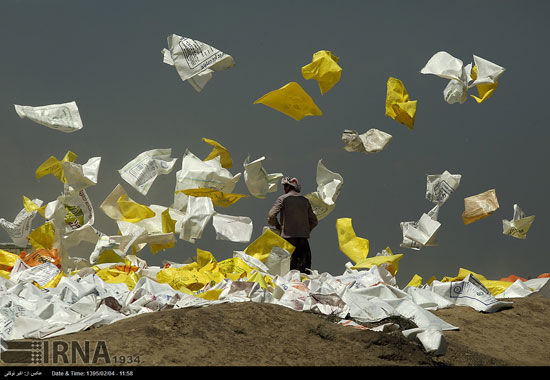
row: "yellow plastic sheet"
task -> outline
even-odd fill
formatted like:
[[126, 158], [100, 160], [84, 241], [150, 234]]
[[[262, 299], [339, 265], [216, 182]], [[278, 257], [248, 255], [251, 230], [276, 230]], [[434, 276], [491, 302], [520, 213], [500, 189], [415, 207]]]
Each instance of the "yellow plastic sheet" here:
[[34, 250], [43, 249], [53, 249], [53, 247], [55, 236], [55, 231], [52, 223], [47, 222], [42, 225], [38, 227], [29, 234], [27, 238], [31, 244]]
[[382, 264], [387, 263], [388, 265], [387, 269], [394, 277], [398, 271], [398, 264], [399, 260], [403, 257], [403, 254], [393, 254], [395, 255], [381, 256], [376, 256], [368, 258], [361, 262], [350, 268], [355, 269], [361, 269], [370, 268], [375, 265], [379, 266]]
[[120, 262], [124, 263], [124, 259], [117, 254], [111, 249], [105, 249], [99, 256], [97, 260], [97, 264], [112, 263], [118, 263]]
[[228, 207], [232, 205], [242, 198], [249, 197], [244, 194], [226, 193], [215, 189], [207, 188], [199, 188], [195, 189], [191, 189], [179, 190], [175, 193], [181, 192], [189, 196], [200, 197], [207, 197], [211, 198], [214, 206], [221, 207]]
[[96, 272], [96, 275], [104, 281], [108, 283], [125, 283], [128, 287], [129, 291], [133, 289], [137, 283], [139, 279], [138, 275], [133, 271], [125, 271], [110, 267], [108, 268], [101, 269]]
[[263, 262], [267, 259], [273, 247], [280, 247], [292, 254], [296, 248], [286, 240], [269, 229], [265, 229], [263, 233], [244, 250], [245, 253]]
[[398, 79], [390, 77], [387, 82], [386, 111], [386, 115], [392, 118], [400, 123], [405, 125], [412, 130], [414, 126], [417, 104], [417, 100], [411, 101], [407, 92], [402, 82]]
[[150, 218], [156, 216], [155, 212], [148, 207], [133, 201], [125, 194], [119, 198], [117, 202], [123, 217], [123, 221], [132, 223], [136, 223], [144, 219]]
[[60, 271], [58, 274], [47, 283], [43, 286], [40, 286], [38, 283], [34, 282], [33, 281], [34, 285], [41, 289], [52, 288], [56, 288], [59, 283], [62, 277], [66, 276], [65, 275], [63, 271]]
[[340, 250], [356, 264], [366, 259], [369, 251], [369, 240], [359, 237], [357, 237], [354, 231], [351, 218], [339, 218], [336, 222], [336, 226]]
[[175, 229], [176, 221], [172, 219], [169, 212], [169, 208], [167, 208], [161, 215], [161, 219], [162, 229], [163, 233], [171, 233], [175, 232]]
[[160, 270], [157, 274], [157, 281], [160, 283], [168, 283], [172, 288], [189, 294], [193, 294], [193, 292], [201, 289], [212, 280], [206, 275], [206, 274], [195, 269], [186, 269], [186, 267], [176, 268], [170, 267]]
[[40, 207], [37, 205], [30, 199], [25, 196], [23, 196], [23, 205], [26, 211], [30, 213], [34, 211], [38, 211], [42, 216], [43, 217], [45, 217], [45, 209], [47, 205]]
[[302, 75], [306, 80], [313, 79], [317, 80], [320, 88], [321, 94], [323, 94], [330, 90], [341, 78], [342, 68], [337, 63], [340, 59], [328, 50], [322, 50], [314, 53], [313, 58], [311, 63], [302, 67]]
[[224, 289], [211, 289], [206, 291], [194, 294], [196, 297], [201, 298], [208, 300], [218, 300], [219, 296], [223, 290]]
[[291, 82], [277, 90], [271, 91], [255, 101], [254, 104], [260, 103], [279, 111], [299, 121], [306, 116], [317, 116], [322, 115], [321, 111], [313, 101], [311, 97], [307, 94], [299, 84], [295, 82]]
[[216, 141], [208, 138], [201, 139], [208, 144], [214, 147], [210, 154], [203, 160], [206, 161], [213, 159], [218, 156], [220, 156], [220, 162], [222, 167], [227, 169], [232, 167], [232, 161], [230, 153], [225, 147]]
[[42, 177], [46, 175], [51, 174], [58, 178], [61, 182], [66, 183], [66, 179], [64, 173], [62, 163], [67, 161], [72, 162], [76, 161], [77, 155], [69, 150], [61, 161], [60, 161], [53, 156], [51, 156], [37, 168], [35, 173], [36, 179], [40, 179]]
[[408, 284], [406, 286], [416, 287], [420, 287], [422, 284], [422, 277], [417, 274], [415, 274]]
[[490, 291], [493, 296], [495, 296], [501, 293], [514, 283], [509, 281], [492, 280], [488, 280], [485, 276], [463, 268], [459, 268], [459, 273], [454, 277], [446, 277], [442, 278], [441, 282], [450, 282], [461, 281], [465, 279], [469, 274], [476, 278]]
[[[478, 96], [470, 95], [478, 102], [476, 103], [481, 103], [491, 97], [498, 86], [498, 83], [495, 79], [494, 83], [479, 84], [476, 87], [478, 91]], [[471, 77], [474, 82], [477, 78], [477, 66], [474, 66], [471, 72]]]
[[228, 278], [234, 281], [245, 277], [254, 270], [254, 269], [247, 264], [241, 259], [238, 257], [234, 257], [219, 262], [218, 266], [221, 272]]

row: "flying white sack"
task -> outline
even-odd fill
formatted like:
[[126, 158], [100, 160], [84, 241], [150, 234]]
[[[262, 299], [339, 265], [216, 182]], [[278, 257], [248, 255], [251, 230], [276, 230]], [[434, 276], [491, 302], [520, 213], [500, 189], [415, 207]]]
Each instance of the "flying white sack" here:
[[474, 55], [474, 63], [477, 68], [477, 76], [476, 80], [472, 80], [472, 63], [464, 66], [462, 61], [456, 58], [443, 50], [434, 54], [420, 72], [423, 74], [431, 74], [450, 80], [443, 92], [445, 101], [450, 104], [457, 103], [464, 103], [467, 98], [467, 93], [468, 89], [481, 84], [491, 84], [496, 82], [499, 77], [505, 70], [504, 68], [484, 59]]
[[58, 131], [69, 133], [77, 131], [83, 127], [78, 108], [75, 101], [67, 103], [39, 106], [35, 107], [31, 106], [14, 105], [16, 111], [20, 118], [27, 118], [37, 123]]
[[168, 49], [162, 49], [163, 58], [163, 62], [175, 67], [182, 80], [186, 81], [191, 84], [196, 91], [200, 92], [211, 78], [214, 72], [226, 70], [236, 65], [235, 64], [233, 57], [220, 51], [213, 47], [202, 42], [173, 34], [167, 37]]
[[213, 204], [211, 198], [207, 197], [198, 197], [188, 196], [188, 204], [187, 204], [185, 216], [182, 221], [181, 227], [180, 238], [187, 241], [194, 243], [197, 238], [199, 240], [205, 227], [214, 214]]
[[274, 173], [268, 174], [261, 163], [265, 160], [264, 156], [252, 162], [249, 161], [250, 157], [248, 156], [243, 164], [244, 170], [244, 180], [250, 194], [257, 198], [265, 198], [267, 193], [273, 192], [277, 191], [277, 184], [284, 174], [281, 173]]
[[400, 226], [402, 230], [403, 237], [403, 241], [399, 246], [418, 250], [423, 246], [433, 246], [437, 245], [435, 238], [436, 233], [441, 225], [437, 220], [440, 205], [437, 205], [427, 213], [424, 213], [418, 221], [401, 222]]
[[218, 190], [225, 193], [232, 193], [235, 186], [241, 176], [241, 172], [234, 176], [226, 169], [221, 166], [220, 155], [210, 160], [206, 161], [201, 160], [187, 149], [182, 159], [182, 168], [176, 174], [176, 182], [174, 198], [174, 202], [171, 207], [185, 212], [188, 196], [179, 190], [203, 188], [208, 188]]
[[373, 128], [362, 134], [358, 134], [355, 130], [344, 130], [342, 137], [342, 141], [346, 144], [344, 148], [346, 151], [353, 152], [375, 153], [383, 150], [393, 137], [389, 134], [374, 128]]
[[525, 239], [526, 235], [534, 220], [535, 216], [526, 217], [524, 213], [517, 204], [514, 204], [514, 212], [512, 221], [502, 219], [503, 227], [503, 234], [512, 236], [513, 237], [521, 239]]
[[62, 236], [71, 233], [76, 230], [83, 229], [94, 224], [95, 215], [92, 204], [85, 190], [83, 189], [77, 191], [72, 189], [66, 184], [64, 184], [64, 191], [62, 195], [58, 197], [56, 201], [49, 202], [45, 209], [45, 218], [53, 223], [56, 232]]
[[74, 190], [80, 190], [97, 184], [98, 180], [98, 175], [101, 159], [101, 157], [92, 157], [84, 164], [79, 164], [68, 161], [62, 163], [63, 171], [68, 185]]
[[317, 186], [317, 191], [324, 203], [330, 206], [335, 204], [335, 200], [338, 198], [341, 188], [343, 184], [343, 179], [341, 175], [337, 173], [333, 172], [328, 169], [322, 164], [322, 160], [318, 160], [316, 178]]
[[445, 171], [439, 175], [427, 175], [427, 180], [426, 199], [436, 204], [441, 205], [446, 202], [451, 195], [458, 187], [460, 183], [461, 175], [459, 174], [451, 174], [447, 171]]
[[244, 216], [234, 216], [215, 213], [213, 216], [213, 223], [216, 233], [216, 240], [225, 240], [244, 243], [249, 242], [253, 231], [253, 224], [251, 218]]
[[[32, 229], [32, 222], [36, 215], [38, 211], [34, 211], [28, 212], [24, 207], [16, 216], [13, 222], [8, 221], [3, 218], [0, 218], [0, 224], [6, 231], [15, 245], [19, 247], [26, 247], [30, 244], [27, 238]], [[43, 201], [39, 199], [33, 199], [33, 202], [40, 208], [43, 202]]]
[[155, 149], [143, 152], [124, 166], [119, 172], [122, 178], [143, 195], [146, 195], [157, 176], [163, 174], [169, 174], [172, 170], [178, 158], [171, 158], [171, 148], [167, 149]]

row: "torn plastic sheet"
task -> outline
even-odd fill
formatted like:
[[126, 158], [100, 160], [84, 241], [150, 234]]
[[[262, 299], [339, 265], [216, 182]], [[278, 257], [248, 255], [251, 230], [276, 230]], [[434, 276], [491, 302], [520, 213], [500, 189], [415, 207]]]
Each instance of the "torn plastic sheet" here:
[[206, 225], [215, 213], [212, 201], [209, 197], [198, 197], [188, 196], [185, 216], [182, 218], [181, 227], [180, 238], [189, 242], [194, 243], [196, 239], [200, 239], [203, 231]]
[[182, 167], [176, 174], [176, 183], [174, 197], [174, 201], [171, 207], [185, 212], [188, 196], [179, 190], [206, 188], [218, 190], [224, 193], [232, 193], [235, 186], [241, 176], [241, 172], [233, 175], [226, 169], [222, 167], [220, 160], [220, 156], [217, 156], [212, 159], [205, 161], [201, 160], [187, 149], [182, 159]]
[[[24, 207], [16, 216], [13, 222], [8, 221], [4, 218], [0, 218], [0, 225], [4, 228], [15, 245], [19, 247], [27, 247], [29, 244], [27, 237], [31, 231], [32, 227], [32, 222], [36, 215], [38, 211], [33, 211], [29, 212]], [[39, 199], [33, 199], [32, 203], [35, 203], [39, 208], [43, 202]]]
[[344, 130], [342, 136], [342, 140], [345, 144], [344, 149], [349, 152], [353, 152], [374, 153], [382, 151], [385, 147], [392, 139], [392, 135], [374, 128], [370, 128], [367, 132], [360, 134], [353, 130]]
[[521, 239], [525, 239], [528, 231], [535, 218], [535, 215], [527, 217], [526, 218], [525, 214], [517, 204], [514, 204], [514, 212], [512, 220], [502, 220], [503, 226], [503, 234], [512, 236], [513, 237]]
[[262, 199], [266, 197], [266, 194], [277, 191], [277, 187], [278, 181], [282, 178], [283, 174], [281, 173], [274, 173], [268, 174], [266, 170], [264, 169], [263, 164], [265, 157], [261, 157], [258, 159], [250, 162], [250, 157], [248, 156], [243, 163], [244, 171], [244, 180], [248, 190], [254, 197]]
[[254, 104], [263, 104], [299, 121], [307, 116], [321, 116], [322, 112], [303, 88], [297, 82], [291, 82], [276, 90], [274, 90], [264, 95], [255, 101]]
[[436, 234], [441, 226], [437, 219], [440, 206], [438, 204], [427, 213], [424, 213], [418, 221], [401, 222], [400, 226], [402, 230], [403, 240], [399, 246], [418, 250], [423, 246], [434, 246], [438, 244], [436, 240]]
[[52, 129], [67, 133], [75, 132], [83, 128], [83, 126], [76, 102], [73, 101], [68, 103], [47, 105], [34, 107], [30, 106], [14, 105], [16, 111], [20, 118], [27, 118], [37, 123]]
[[201, 92], [215, 72], [226, 70], [236, 65], [235, 64], [233, 57], [205, 43], [193, 39], [172, 34], [167, 39], [168, 49], [162, 49], [163, 58], [163, 62], [175, 67], [181, 79], [188, 82], [197, 92]]
[[171, 158], [171, 148], [166, 149], [155, 149], [143, 152], [136, 157], [119, 170], [121, 177], [135, 189], [143, 195], [147, 194], [158, 175], [169, 174], [172, 170], [178, 158]]
[[445, 171], [439, 175], [427, 175], [427, 180], [426, 199], [436, 204], [441, 205], [447, 201], [452, 194], [458, 187], [460, 183], [461, 175], [459, 174], [451, 174], [447, 171]]

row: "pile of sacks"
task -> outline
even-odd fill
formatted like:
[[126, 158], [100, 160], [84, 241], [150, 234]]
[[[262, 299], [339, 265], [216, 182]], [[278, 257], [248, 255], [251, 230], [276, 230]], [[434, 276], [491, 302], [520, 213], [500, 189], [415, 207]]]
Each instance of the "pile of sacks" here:
[[[243, 251], [235, 251], [230, 259], [218, 261], [210, 252], [198, 249], [196, 259], [186, 263], [164, 262], [163, 266], [148, 266], [144, 260], [129, 254], [123, 260], [117, 255], [102, 255], [96, 265], [83, 267], [66, 274], [62, 270], [55, 250], [38, 250], [28, 254], [23, 252], [19, 255], [0, 250], [0, 337], [6, 341], [25, 338], [48, 338], [109, 324], [135, 315], [169, 309], [192, 307], [203, 307], [224, 302], [259, 302], [277, 304], [298, 311], [306, 311], [338, 317], [340, 324], [364, 329], [363, 323], [372, 323], [396, 316], [412, 321], [418, 327], [401, 331], [406, 337], [419, 340], [427, 352], [444, 353], [446, 346], [443, 331], [459, 329], [434, 315], [429, 311], [458, 305], [471, 307], [481, 312], [494, 312], [513, 304], [505, 298], [524, 297], [543, 290], [548, 292], [548, 276], [528, 280], [516, 277], [494, 281], [462, 268], [457, 277], [446, 277], [439, 281], [432, 278], [425, 285], [417, 275], [401, 290], [397, 285], [395, 274], [398, 268], [395, 256], [384, 252], [357, 264], [348, 263], [340, 276], [315, 272], [304, 274], [288, 268], [294, 247], [266, 227], [262, 234]], [[377, 331], [392, 331], [400, 327], [388, 322], [377, 327]]]

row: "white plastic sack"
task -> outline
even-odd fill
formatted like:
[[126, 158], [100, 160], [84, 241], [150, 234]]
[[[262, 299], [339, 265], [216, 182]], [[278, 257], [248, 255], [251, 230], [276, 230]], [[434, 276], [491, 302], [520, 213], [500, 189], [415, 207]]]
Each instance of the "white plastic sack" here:
[[47, 105], [34, 107], [30, 106], [14, 105], [16, 111], [20, 118], [27, 118], [37, 123], [52, 129], [67, 133], [78, 131], [83, 127], [78, 108], [75, 101], [67, 103]]
[[344, 130], [342, 137], [342, 141], [346, 144], [343, 148], [347, 151], [352, 152], [375, 153], [383, 150], [387, 144], [391, 141], [392, 137], [391, 135], [387, 133], [374, 128], [373, 128], [362, 134], [358, 134], [355, 130]]
[[447, 171], [445, 171], [439, 175], [427, 175], [427, 180], [426, 199], [436, 204], [441, 205], [446, 202], [451, 195], [458, 187], [460, 183], [461, 175], [459, 174], [451, 174]]
[[213, 223], [216, 233], [216, 240], [225, 240], [244, 243], [249, 242], [253, 231], [253, 224], [251, 218], [244, 216], [234, 216], [216, 213], [213, 216]]
[[513, 237], [521, 239], [525, 239], [526, 235], [534, 220], [535, 216], [526, 217], [524, 212], [521, 210], [517, 204], [514, 204], [514, 212], [513, 217], [511, 221], [503, 219], [502, 221], [503, 225], [503, 234], [512, 236]]
[[[33, 211], [29, 212], [24, 208], [23, 207], [19, 213], [16, 216], [13, 222], [8, 221], [4, 218], [0, 218], [0, 225], [4, 228], [15, 245], [19, 247], [26, 247], [30, 244], [27, 238], [32, 229], [32, 222], [36, 215], [38, 211]], [[39, 199], [33, 199], [33, 201], [37, 206], [41, 206], [43, 202]]]
[[211, 198], [207, 197], [198, 197], [188, 196], [187, 201], [188, 199], [185, 216], [182, 220], [180, 238], [189, 242], [194, 243], [196, 239], [200, 239], [202, 235], [203, 230], [214, 214], [213, 204]]
[[401, 222], [400, 226], [402, 230], [403, 240], [399, 246], [418, 250], [423, 246], [432, 246], [437, 245], [436, 234], [441, 225], [437, 220], [439, 209], [439, 205], [437, 205], [427, 213], [422, 214], [421, 218], [417, 222], [411, 221], [405, 222]]
[[262, 164], [266, 157], [262, 157], [252, 162], [249, 161], [250, 157], [247, 157], [243, 164], [244, 170], [244, 180], [248, 190], [254, 197], [262, 199], [266, 197], [266, 194], [277, 191], [277, 184], [284, 174], [281, 173], [274, 173], [268, 174]]
[[171, 158], [171, 148], [168, 149], [155, 149], [143, 152], [136, 157], [119, 170], [121, 177], [140, 193], [146, 195], [158, 175], [169, 174], [172, 170], [178, 158]]

